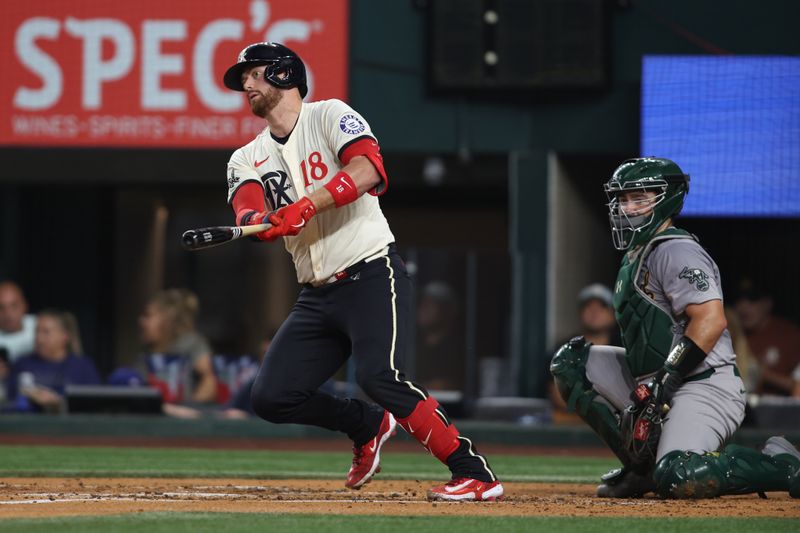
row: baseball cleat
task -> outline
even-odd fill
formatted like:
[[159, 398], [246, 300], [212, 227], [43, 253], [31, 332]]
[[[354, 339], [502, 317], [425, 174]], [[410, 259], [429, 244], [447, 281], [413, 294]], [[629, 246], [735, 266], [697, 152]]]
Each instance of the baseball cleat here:
[[793, 471], [789, 480], [789, 493], [792, 498], [800, 498], [800, 451], [786, 439], [781, 436], [773, 436], [768, 439], [761, 452], [790, 464]]
[[428, 500], [437, 501], [494, 501], [503, 499], [504, 490], [499, 481], [485, 482], [470, 478], [455, 478], [444, 485], [434, 487], [428, 490], [427, 495]]
[[375, 437], [362, 446], [353, 448], [354, 457], [345, 484], [346, 488], [359, 489], [366, 483], [368, 483], [375, 474], [380, 471], [380, 450], [383, 445], [388, 439], [396, 434], [396, 421], [392, 414], [386, 411], [378, 431]]
[[799, 460], [800, 460], [800, 451], [788, 441], [788, 440], [781, 436], [773, 436], [767, 440], [762, 450], [765, 455], [774, 456], [785, 454], [793, 456]]
[[613, 470], [600, 479], [604, 482], [597, 487], [596, 493], [598, 497], [605, 498], [640, 498], [645, 494], [655, 490], [655, 484], [651, 476], [638, 474], [630, 470], [624, 468]]

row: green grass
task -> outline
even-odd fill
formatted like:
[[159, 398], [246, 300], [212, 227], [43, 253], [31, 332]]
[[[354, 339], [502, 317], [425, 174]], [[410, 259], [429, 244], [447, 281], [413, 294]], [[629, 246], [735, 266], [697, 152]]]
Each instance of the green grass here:
[[[349, 452], [312, 452], [134, 448], [38, 446], [0, 446], [0, 476], [71, 476], [188, 477], [293, 478], [342, 478], [349, 467], [352, 456]], [[500, 479], [511, 481], [596, 483], [599, 475], [616, 466], [614, 459], [578, 457], [544, 457], [497, 455], [489, 458]], [[422, 450], [418, 453], [392, 453], [390, 448], [382, 456], [382, 471], [380, 479], [445, 479], [450, 475], [443, 465]]]
[[741, 533], [769, 531], [773, 533], [796, 531], [796, 521], [791, 519], [759, 518], [730, 519], [726, 518], [656, 518], [652, 519], [628, 518], [514, 517], [482, 517], [444, 516], [438, 517], [390, 516], [291, 515], [217, 513], [141, 513], [137, 514], [97, 517], [65, 517], [42, 519], [11, 519], [0, 522], [0, 531], [51, 533], [56, 526], [60, 533], [92, 531], [108, 531], [121, 532], [145, 530], [150, 533], [267, 531], [279, 531], [283, 533], [318, 531], [328, 533], [349, 533], [367, 531], [371, 533], [394, 532], [413, 533], [455, 531], [462, 533], [482, 533], [487, 531], [518, 532], [541, 532], [553, 533], [563, 531], [587, 533], [604, 533], [613, 529], [627, 533], [644, 533], [685, 531], [709, 533]]

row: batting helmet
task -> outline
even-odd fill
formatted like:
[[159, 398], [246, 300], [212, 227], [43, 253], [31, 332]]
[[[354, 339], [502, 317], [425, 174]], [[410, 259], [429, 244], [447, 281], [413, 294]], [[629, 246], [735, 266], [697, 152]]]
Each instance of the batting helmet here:
[[[615, 171], [604, 187], [609, 200], [609, 216], [614, 246], [619, 250], [624, 250], [641, 245], [649, 241], [665, 221], [679, 214], [683, 206], [685, 196], [689, 189], [689, 176], [682, 171], [676, 163], [665, 158], [648, 157], [625, 160]], [[656, 195], [645, 214], [628, 215], [620, 207], [618, 195], [631, 191], [654, 191]]]
[[[236, 63], [227, 70], [224, 76], [224, 84], [227, 88], [238, 91], [245, 91], [240, 77], [246, 69], [261, 65], [269, 65], [264, 74], [264, 78], [275, 87], [286, 89], [287, 88], [298, 87], [301, 97], [305, 97], [308, 92], [305, 67], [299, 56], [293, 51], [282, 44], [270, 42], [260, 42], [245, 47], [239, 54]], [[286, 73], [285, 77], [278, 77], [282, 73]]]

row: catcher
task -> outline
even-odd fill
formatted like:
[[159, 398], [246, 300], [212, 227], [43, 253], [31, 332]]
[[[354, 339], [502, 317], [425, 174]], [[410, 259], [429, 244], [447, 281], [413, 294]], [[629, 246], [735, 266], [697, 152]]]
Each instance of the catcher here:
[[574, 409], [614, 452], [624, 466], [603, 476], [596, 494], [601, 497], [636, 498], [654, 490], [662, 498], [711, 498], [719, 495], [788, 490], [793, 497], [800, 497], [800, 452], [783, 437], [771, 437], [761, 452], [735, 445], [723, 446], [744, 419], [745, 391], [739, 375], [723, 309], [720, 274], [717, 266], [693, 235], [672, 225], [673, 218], [680, 213], [690, 180], [673, 161], [659, 158], [641, 158], [624, 161], [605, 185], [614, 246], [625, 253], [614, 289], [614, 309], [626, 348], [593, 345], [578, 336], [556, 351], [550, 366], [557, 388], [570, 409]]

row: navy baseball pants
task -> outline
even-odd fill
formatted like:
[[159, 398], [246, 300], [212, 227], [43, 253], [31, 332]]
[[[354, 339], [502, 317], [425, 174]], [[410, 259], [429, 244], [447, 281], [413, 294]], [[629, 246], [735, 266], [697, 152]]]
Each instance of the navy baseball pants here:
[[[407, 380], [402, 371], [411, 316], [410, 306], [411, 282], [401, 258], [391, 245], [389, 255], [347, 269], [347, 277], [320, 287], [304, 287], [295, 305], [273, 340], [252, 388], [251, 397], [255, 413], [269, 422], [313, 425], [346, 433], [359, 447], [376, 436], [386, 409], [401, 422], [408, 417], [405, 428], [418, 427], [418, 422], [429, 429], [424, 444], [430, 439], [444, 443], [430, 451], [449, 466], [454, 475], [494, 482], [494, 476], [484, 458], [475, 451], [470, 440], [460, 436], [450, 424], [443, 409], [422, 387]], [[319, 391], [319, 387], [337, 371], [350, 356], [355, 357], [357, 383], [377, 405], [357, 399], [340, 398]], [[435, 406], [434, 412], [424, 413]]]
[[[368, 442], [378, 431], [385, 409], [399, 417], [408, 416], [419, 402], [428, 396], [423, 388], [406, 380], [402, 372], [410, 316], [411, 282], [400, 256], [393, 249], [388, 255], [349, 269], [345, 278], [319, 287], [304, 286], [295, 305], [273, 340], [252, 389], [253, 411], [270, 422], [306, 424], [344, 432], [358, 445]], [[319, 387], [337, 371], [351, 355], [355, 358], [357, 382], [364, 392], [381, 407], [360, 400], [335, 397], [318, 391]]]

